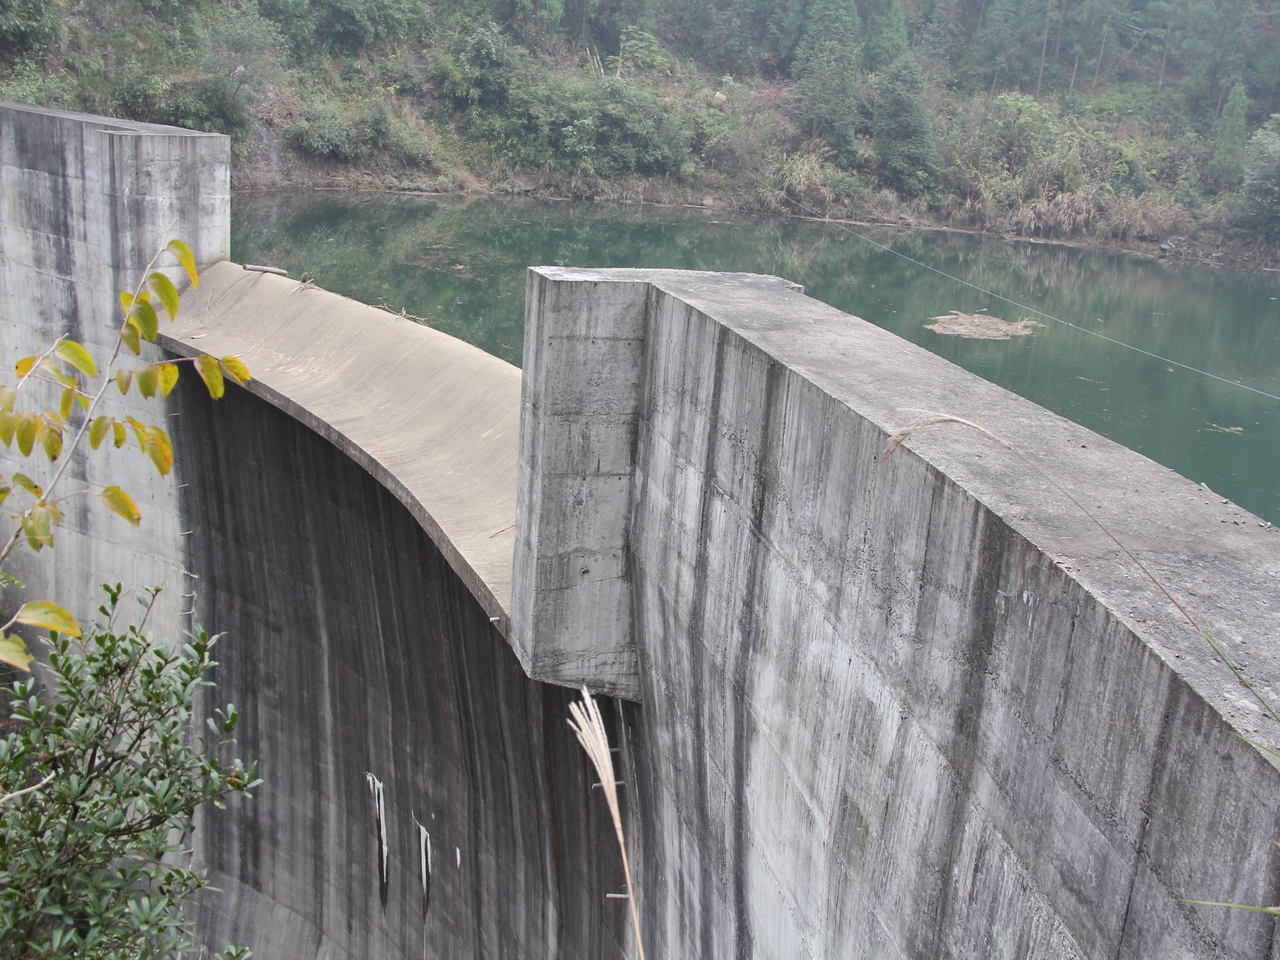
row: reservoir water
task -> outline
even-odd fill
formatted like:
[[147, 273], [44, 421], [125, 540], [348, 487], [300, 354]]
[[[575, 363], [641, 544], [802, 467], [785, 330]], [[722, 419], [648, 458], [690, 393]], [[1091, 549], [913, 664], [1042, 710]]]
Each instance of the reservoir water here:
[[[715, 210], [534, 201], [481, 200], [378, 194], [308, 193], [234, 198], [231, 254], [237, 261], [272, 264], [358, 300], [402, 310], [516, 364], [520, 364], [525, 268], [530, 265], [615, 266], [758, 272], [779, 275], [804, 284], [808, 294], [892, 331], [978, 374], [1158, 461], [1272, 522], [1280, 525], [1280, 401], [1264, 394], [1280, 395], [1280, 274], [1252, 274], [1040, 243], [1008, 242], [947, 232], [856, 229], [915, 263], [823, 222], [743, 216]], [[942, 335], [925, 328], [931, 318], [954, 310], [989, 313], [1012, 322], [1027, 316], [1043, 323], [1032, 335], [1002, 340], [975, 340]], [[933, 272], [921, 263], [1066, 322], [1046, 319]]]

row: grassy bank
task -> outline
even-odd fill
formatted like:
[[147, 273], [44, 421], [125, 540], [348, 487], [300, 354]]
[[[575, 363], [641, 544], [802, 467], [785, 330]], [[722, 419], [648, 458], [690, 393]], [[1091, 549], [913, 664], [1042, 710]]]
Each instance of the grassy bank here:
[[[1164, 256], [1274, 266], [1280, 216], [1280, 119], [1248, 125], [1247, 112], [1260, 109], [1240, 83], [1224, 86], [1210, 125], [1188, 108], [1188, 87], [1134, 70], [1107, 77], [1101, 54], [1090, 85], [1053, 75], [1036, 97], [998, 82], [966, 83], [960, 67], [930, 53], [928, 17], [909, 6], [897, 47], [876, 54], [877, 30], [854, 25], [856, 45], [797, 45], [790, 66], [722, 73], [679, 53], [680, 44], [628, 24], [617, 31], [612, 53], [582, 37], [496, 26], [488, 16], [391, 0], [364, 3], [215, 0], [187, 7], [170, 0], [74, 0], [66, 6], [23, 0], [33, 26], [18, 39], [0, 11], [0, 98], [226, 132], [233, 138], [236, 189], [359, 187], [435, 192], [472, 191], [619, 201], [717, 205], [758, 212], [938, 226], [1034, 238], [1127, 246]], [[815, 0], [808, 14], [821, 19], [823, 3]], [[829, 22], [818, 37], [839, 35]]]

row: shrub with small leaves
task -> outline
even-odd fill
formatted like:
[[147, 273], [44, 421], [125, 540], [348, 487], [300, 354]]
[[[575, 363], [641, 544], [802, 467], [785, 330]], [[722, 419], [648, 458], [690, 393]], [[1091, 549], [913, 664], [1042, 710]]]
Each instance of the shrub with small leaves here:
[[[215, 663], [210, 656], [217, 639], [200, 630], [181, 645], [153, 640], [142, 631], [156, 591], [140, 596], [141, 624], [124, 626], [118, 584], [99, 611], [102, 618], [81, 642], [66, 633], [51, 632], [47, 639], [48, 665], [35, 677], [13, 684], [8, 693], [9, 715], [0, 751], [0, 958], [168, 958], [190, 949], [192, 928], [184, 910], [207, 881], [204, 873], [179, 864], [192, 832], [194, 810], [206, 802], [221, 806], [230, 795], [247, 795], [258, 783], [254, 766], [226, 757], [239, 717], [233, 705], [214, 711], [204, 736], [192, 735], [193, 702]], [[227, 948], [226, 960], [248, 956], [248, 952]]]

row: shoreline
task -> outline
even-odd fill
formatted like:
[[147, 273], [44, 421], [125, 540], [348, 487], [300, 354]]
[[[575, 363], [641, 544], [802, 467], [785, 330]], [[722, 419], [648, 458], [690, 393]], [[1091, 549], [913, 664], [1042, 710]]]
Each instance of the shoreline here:
[[232, 196], [258, 196], [281, 193], [331, 192], [342, 193], [365, 193], [467, 199], [528, 199], [559, 202], [582, 202], [693, 209], [793, 219], [847, 226], [907, 231], [920, 230], [964, 234], [994, 240], [1069, 247], [1081, 250], [1121, 254], [1171, 264], [1185, 264], [1237, 270], [1249, 273], [1280, 273], [1280, 250], [1242, 241], [1230, 242], [1224, 235], [1201, 239], [1174, 237], [1164, 243], [1153, 240], [1115, 241], [1084, 238], [1046, 238], [931, 222], [914, 218], [875, 220], [823, 216], [778, 210], [766, 211], [728, 196], [687, 188], [688, 198], [702, 193], [702, 202], [690, 202], [686, 199], [645, 199], [643, 189], [637, 197], [625, 188], [620, 196], [570, 197], [539, 185], [531, 189], [503, 191], [469, 174], [470, 182], [451, 190], [418, 189], [396, 185], [389, 176], [341, 173], [326, 165], [322, 170], [304, 163], [296, 181], [291, 173], [281, 177], [277, 164], [266, 177], [261, 165], [250, 162], [232, 167]]

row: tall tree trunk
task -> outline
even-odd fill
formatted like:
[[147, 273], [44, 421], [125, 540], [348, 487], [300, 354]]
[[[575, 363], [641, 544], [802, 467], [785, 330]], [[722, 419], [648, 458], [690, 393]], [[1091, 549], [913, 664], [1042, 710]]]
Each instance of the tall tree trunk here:
[[1230, 81], [1224, 81], [1221, 88], [1219, 101], [1215, 109], [1213, 125], [1211, 129], [1211, 135], [1216, 133], [1216, 125], [1220, 118], [1223, 101], [1226, 95], [1228, 85]]
[[1158, 92], [1162, 91], [1163, 81], [1167, 59], [1169, 40], [1170, 25], [1166, 23], [1164, 42], [1164, 46], [1158, 84]]
[[1092, 83], [1092, 89], [1096, 89], [1096, 86], [1100, 71], [1101, 64], [1103, 59], [1109, 26], [1109, 21], [1104, 27], [1101, 46], [1099, 55], [1095, 69], [1095, 74]]
[[980, 10], [980, 14], [975, 34], [981, 30], [987, 0], [982, 0], [982, 4]]
[[999, 68], [998, 66], [993, 77], [993, 81], [991, 89], [990, 97], [994, 99], [994, 93], [999, 72]]
[[1063, 7], [1059, 13], [1058, 22], [1058, 27], [1055, 46], [1055, 61], [1059, 60], [1064, 21], [1065, 23], [1065, 1]]
[[1052, 3], [1051, 1], [1048, 11], [1042, 44], [1042, 48], [1035, 98], [1037, 102], [1040, 96], [1043, 73], [1047, 49], [1047, 41], [1050, 27], [1049, 16], [1052, 12]]
[[1076, 57], [1074, 62], [1072, 75], [1069, 88], [1069, 94], [1073, 93], [1075, 83], [1080, 55], [1079, 51], [1077, 51]]

